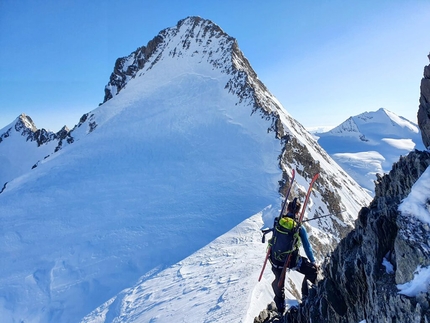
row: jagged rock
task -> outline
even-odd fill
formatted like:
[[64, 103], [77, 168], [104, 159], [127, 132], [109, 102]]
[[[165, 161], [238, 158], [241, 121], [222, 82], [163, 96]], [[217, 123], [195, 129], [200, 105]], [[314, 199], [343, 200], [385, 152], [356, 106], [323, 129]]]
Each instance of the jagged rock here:
[[[389, 174], [378, 178], [375, 191], [375, 197], [369, 207], [361, 210], [354, 229], [339, 244], [323, 267], [324, 278], [312, 291], [305, 305], [301, 306], [295, 318], [298, 322], [359, 322], [363, 320], [370, 322], [430, 322], [429, 294], [422, 294], [417, 297], [409, 297], [399, 294], [396, 285], [411, 279], [411, 275], [418, 265], [428, 266], [430, 262], [429, 254], [428, 227], [414, 219], [404, 218], [398, 211], [399, 204], [410, 192], [413, 185], [430, 164], [430, 153], [415, 151], [402, 158], [395, 164]], [[384, 257], [389, 257], [396, 273], [387, 273], [382, 264]]]
[[254, 318], [254, 323], [278, 323], [282, 322], [282, 320], [281, 316], [277, 310], [276, 306], [274, 302], [268, 304], [267, 308], [260, 312], [259, 316]]
[[[26, 138], [27, 141], [32, 141], [36, 142], [38, 147], [50, 141], [58, 140], [60, 141], [70, 136], [70, 130], [65, 126], [58, 132], [54, 133], [43, 128], [42, 129], [38, 129], [29, 115], [21, 114], [16, 120], [14, 127], [15, 131], [19, 133]], [[0, 138], [6, 138], [10, 135], [11, 127], [6, 133], [2, 134]]]
[[[421, 82], [421, 94], [419, 102], [420, 102], [418, 113], [417, 118], [418, 116], [418, 124], [420, 128], [422, 138], [424, 145], [427, 149], [430, 149], [430, 65], [427, 65], [424, 69], [424, 76]], [[430, 53], [428, 56], [430, 60]]]

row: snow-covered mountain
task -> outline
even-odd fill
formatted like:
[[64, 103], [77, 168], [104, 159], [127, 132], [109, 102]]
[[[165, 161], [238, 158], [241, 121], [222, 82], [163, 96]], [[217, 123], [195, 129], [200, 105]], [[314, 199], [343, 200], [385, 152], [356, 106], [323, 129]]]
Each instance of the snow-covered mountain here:
[[[173, 316], [179, 322], [214, 321], [252, 321], [255, 309], [264, 307], [270, 296], [269, 269], [264, 283], [255, 284], [264, 256], [265, 245], [261, 244], [259, 228], [272, 224], [281, 202], [279, 191], [283, 191], [293, 168], [298, 170], [292, 196], [304, 197], [308, 181], [316, 172], [320, 173], [307, 210], [308, 217], [331, 213], [335, 216], [306, 222], [318, 259], [322, 259], [351, 228], [360, 208], [370, 202], [370, 196], [332, 160], [300, 123], [290, 116], [259, 79], [240, 50], [236, 41], [210, 21], [195, 17], [190, 17], [163, 31], [145, 46], [117, 62], [106, 91], [104, 104], [83, 116], [61, 145], [44, 143], [36, 149], [46, 149], [43, 155], [38, 152], [31, 164], [37, 166], [8, 180], [0, 195], [1, 215], [0, 317], [2, 322], [76, 322], [82, 320], [100, 322], [124, 321], [149, 322], [170, 322]], [[198, 317], [190, 317], [185, 308], [198, 309]], [[288, 296], [300, 297], [292, 283]], [[17, 133], [15, 143], [27, 140]], [[6, 137], [0, 146], [12, 138]], [[242, 222], [240, 226], [220, 237]], [[237, 305], [246, 299], [245, 305]]]
[[319, 143], [341, 167], [359, 183], [362, 187], [367, 189], [373, 195], [377, 173], [381, 175], [391, 170], [393, 163], [397, 162], [400, 156], [404, 156], [415, 149], [423, 150], [424, 148], [418, 126], [412, 122], [386, 109], [381, 108], [373, 112], [366, 112], [349, 118], [343, 123], [327, 132], [321, 133], [315, 133]]
[[63, 142], [73, 142], [73, 139], [69, 137], [69, 130], [65, 126], [57, 133], [43, 129], [38, 129], [31, 118], [25, 114], [21, 114], [17, 119], [7, 126], [0, 130], [0, 185], [2, 187], [9, 181], [27, 172], [32, 168], [37, 166], [37, 163], [57, 150], [61, 149]]

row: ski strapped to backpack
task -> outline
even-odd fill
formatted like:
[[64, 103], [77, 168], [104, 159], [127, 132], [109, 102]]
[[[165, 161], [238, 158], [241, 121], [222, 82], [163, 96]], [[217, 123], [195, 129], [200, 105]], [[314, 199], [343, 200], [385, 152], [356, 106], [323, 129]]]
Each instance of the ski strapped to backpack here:
[[[285, 209], [289, 195], [291, 191], [292, 186], [295, 179], [295, 171], [296, 170], [292, 169], [292, 174], [289, 187], [287, 192], [285, 196], [285, 199], [283, 203], [279, 217], [281, 218]], [[271, 252], [271, 245], [269, 245], [260, 275], [258, 281], [258, 283], [261, 279], [265, 269], [269, 257]], [[270, 232], [271, 232], [275, 229], [274, 228], [270, 229], [262, 230], [263, 234], [262, 241], [264, 244], [265, 240], [265, 235]]]
[[[317, 173], [312, 179], [309, 185], [305, 200], [303, 204], [301, 212], [298, 221], [297, 219], [298, 229], [301, 226], [306, 208], [312, 189], [313, 185], [320, 175]], [[285, 261], [280, 278], [278, 283], [278, 287], [284, 286], [283, 285], [283, 281], [284, 283], [286, 271], [290, 264], [293, 252], [290, 252], [288, 256]], [[294, 235], [294, 240], [298, 239], [297, 235]], [[295, 245], [298, 241], [294, 241], [293, 245]]]

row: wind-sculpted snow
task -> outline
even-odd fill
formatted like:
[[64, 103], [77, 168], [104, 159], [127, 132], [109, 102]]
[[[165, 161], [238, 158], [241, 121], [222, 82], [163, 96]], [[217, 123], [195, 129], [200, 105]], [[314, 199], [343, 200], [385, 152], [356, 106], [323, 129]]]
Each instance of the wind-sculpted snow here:
[[[227, 233], [216, 239], [210, 244], [185, 259], [162, 271], [154, 271], [145, 276], [133, 287], [124, 290], [85, 318], [81, 323], [104, 322], [188, 322], [219, 321], [221, 317], [223, 322], [237, 322], [242, 321], [251, 322], [260, 310], [260, 305], [270, 301], [269, 293], [256, 289], [252, 304], [249, 308], [249, 304], [260, 268], [261, 256], [265, 251], [265, 246], [261, 242], [261, 235], [259, 231], [262, 225], [262, 213], [251, 217]], [[264, 212], [270, 212], [270, 208]]]

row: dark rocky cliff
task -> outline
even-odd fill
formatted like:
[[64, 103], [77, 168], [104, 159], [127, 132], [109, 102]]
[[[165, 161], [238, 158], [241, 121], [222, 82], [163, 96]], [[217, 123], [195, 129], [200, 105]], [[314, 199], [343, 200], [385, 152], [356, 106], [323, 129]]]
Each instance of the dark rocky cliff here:
[[[430, 320], [429, 297], [413, 298], [398, 294], [396, 285], [403, 282], [396, 282], [396, 277], [401, 276], [410, 276], [418, 265], [428, 265], [429, 257], [422, 257], [421, 246], [428, 243], [427, 238], [412, 242], [399, 235], [403, 220], [397, 209], [400, 203], [409, 193], [412, 186], [430, 164], [430, 153], [416, 151], [402, 158], [394, 166], [390, 173], [378, 179], [375, 197], [369, 207], [362, 209], [357, 220], [355, 229], [343, 240], [332, 254], [329, 261], [325, 266], [323, 274], [325, 278], [321, 281], [313, 296], [305, 306], [301, 307], [297, 322], [308, 322], [308, 318], [312, 317], [312, 322], [359, 322], [365, 319], [369, 322], [423, 322], [424, 318]], [[387, 273], [383, 264], [384, 257], [392, 263], [395, 273], [391, 274]], [[417, 232], [425, 231], [424, 224], [417, 224], [413, 230]], [[409, 253], [400, 253], [399, 250], [404, 250], [407, 245]], [[423, 259], [428, 264], [420, 263]]]

